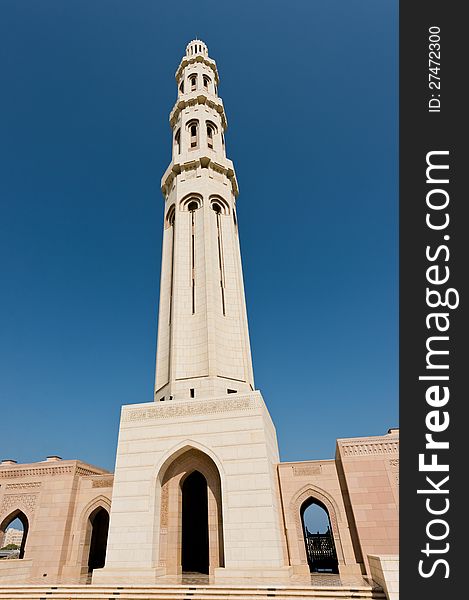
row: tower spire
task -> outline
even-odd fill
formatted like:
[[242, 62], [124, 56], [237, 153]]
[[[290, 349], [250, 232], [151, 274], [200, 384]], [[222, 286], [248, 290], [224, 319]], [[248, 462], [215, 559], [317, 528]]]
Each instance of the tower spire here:
[[207, 45], [198, 38], [189, 42], [176, 74], [178, 96], [169, 118], [172, 134], [172, 159], [162, 179], [161, 185], [165, 206], [155, 388], [154, 400], [186, 400], [190, 398], [214, 397], [233, 393], [252, 391], [254, 387], [238, 233], [236, 207], [238, 188], [233, 162], [227, 158], [224, 135], [227, 124], [223, 103], [218, 94], [219, 75], [215, 61], [209, 57]]

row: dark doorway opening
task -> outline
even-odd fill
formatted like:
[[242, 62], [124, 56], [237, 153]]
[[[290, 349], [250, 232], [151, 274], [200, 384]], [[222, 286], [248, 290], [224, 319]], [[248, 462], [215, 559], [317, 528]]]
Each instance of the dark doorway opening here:
[[209, 547], [208, 524], [208, 504], [207, 481], [199, 471], [195, 471], [184, 480], [182, 487], [182, 572], [190, 572], [209, 573]]
[[99, 508], [90, 515], [90, 520], [92, 529], [90, 545], [90, 549], [88, 563], [88, 571], [91, 572], [95, 569], [104, 567], [105, 563], [109, 522], [109, 513], [103, 508]]
[[[326, 508], [322, 503], [315, 499], [309, 498], [302, 506], [300, 510], [306, 551], [309, 566], [311, 572], [326, 573], [338, 573], [338, 563], [334, 540], [332, 533], [329, 514]], [[314, 529], [318, 532], [313, 533]]]

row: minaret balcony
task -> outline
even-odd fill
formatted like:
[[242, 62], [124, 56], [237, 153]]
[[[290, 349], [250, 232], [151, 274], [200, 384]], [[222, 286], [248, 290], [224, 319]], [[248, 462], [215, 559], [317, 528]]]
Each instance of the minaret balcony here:
[[175, 76], [178, 84], [182, 76], [184, 69], [190, 65], [196, 63], [202, 63], [211, 68], [214, 74], [216, 84], [219, 85], [219, 77], [217, 69], [216, 62], [208, 57], [199, 54], [194, 56], [185, 56], [182, 60], [176, 72]]
[[181, 113], [185, 108], [204, 104], [215, 110], [220, 116], [223, 128], [225, 131], [228, 126], [223, 103], [220, 98], [204, 90], [200, 90], [181, 95], [176, 102], [170, 114], [169, 120], [171, 127], [174, 127], [178, 120]]
[[210, 169], [220, 174], [225, 175], [230, 182], [233, 194], [237, 197], [239, 193], [238, 185], [232, 161], [226, 158], [217, 156], [208, 156], [206, 150], [200, 150], [195, 154], [186, 154], [181, 156], [181, 160], [171, 162], [164, 174], [161, 181], [161, 188], [163, 195], [166, 199], [173, 185], [174, 179], [183, 172], [196, 169]]

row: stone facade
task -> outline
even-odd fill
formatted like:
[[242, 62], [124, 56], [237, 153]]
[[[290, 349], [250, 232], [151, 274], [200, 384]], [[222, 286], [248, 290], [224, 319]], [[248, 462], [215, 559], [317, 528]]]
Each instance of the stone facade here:
[[[139, 581], [157, 581], [160, 575], [181, 573], [181, 544], [179, 490], [184, 477], [196, 469], [205, 476], [209, 489], [210, 573], [219, 580], [231, 576], [267, 580], [290, 574], [305, 575], [309, 573], [301, 515], [302, 506], [312, 501], [327, 509], [341, 575], [362, 574], [374, 575], [379, 561], [373, 553], [386, 557], [386, 564], [397, 560], [398, 510], [397, 466], [399, 438], [397, 429], [383, 436], [337, 440], [336, 459], [281, 463], [276, 459], [267, 467], [264, 447], [275, 445], [275, 432], [260, 394], [229, 400], [237, 403], [220, 409], [221, 398], [192, 412], [185, 403], [174, 405], [152, 403], [124, 407], [119, 445], [127, 448], [125, 465], [120, 464], [121, 476], [113, 491], [113, 474], [78, 461], [48, 461], [19, 465], [6, 461], [0, 464], [0, 533], [21, 511], [27, 517], [28, 525], [23, 559], [0, 561], [0, 583], [67, 582], [77, 583], [87, 581], [92, 525], [90, 518], [97, 509], [112, 510], [111, 531], [105, 569], [94, 569], [93, 582], [130, 582], [129, 571], [138, 569]], [[211, 433], [206, 425], [208, 414], [231, 425], [231, 431], [218, 432], [218, 424]], [[174, 448], [166, 442], [182, 425], [188, 436]], [[280, 539], [281, 554], [273, 555], [268, 550]], [[275, 504], [270, 504], [272, 488], [277, 495]], [[255, 564], [257, 557], [270, 565]], [[265, 430], [270, 431], [270, 440], [264, 437]], [[166, 436], [157, 435], [164, 427]], [[136, 567], [144, 560], [145, 567]]]
[[67, 580], [79, 581], [86, 580], [88, 573], [89, 543], [92, 526], [90, 516], [96, 508], [101, 507], [110, 511], [113, 475], [106, 470], [75, 460], [60, 460], [57, 456], [45, 461], [27, 464], [16, 464], [12, 461], [0, 462], [0, 543], [2, 547], [5, 529], [16, 518], [20, 518], [24, 528], [23, 545], [24, 558], [0, 561], [0, 579], [3, 583], [34, 582], [39, 581], [45, 583]]
[[399, 555], [399, 541], [398, 537], [399, 527], [399, 491], [398, 487], [399, 475], [399, 431], [391, 429], [388, 435], [382, 438], [371, 437], [343, 439], [337, 440], [336, 461], [350, 516], [350, 520], [353, 521], [357, 537], [357, 553], [369, 573], [368, 555]]
[[280, 464], [275, 427], [261, 393], [254, 386], [236, 213], [238, 189], [233, 163], [226, 156], [224, 133], [227, 123], [223, 102], [218, 95], [218, 70], [203, 41], [191, 41], [176, 73], [178, 96], [169, 118], [173, 134], [172, 160], [162, 179], [164, 224], [155, 386], [153, 402], [122, 407], [115, 474], [77, 461], [63, 461], [54, 456], [43, 462], [20, 466], [5, 460], [0, 466], [0, 533], [18, 516], [26, 529], [19, 559], [0, 561], [0, 578], [5, 582], [82, 582], [89, 579], [98, 584], [154, 583], [162, 576], [174, 576], [198, 566], [215, 581], [288, 581], [291, 576], [308, 576], [315, 559], [306, 550], [303, 513], [311, 503], [323, 508], [328, 516], [338, 571], [341, 575], [371, 574], [368, 554], [397, 554], [398, 466], [398, 430], [383, 436], [337, 440], [336, 459]]

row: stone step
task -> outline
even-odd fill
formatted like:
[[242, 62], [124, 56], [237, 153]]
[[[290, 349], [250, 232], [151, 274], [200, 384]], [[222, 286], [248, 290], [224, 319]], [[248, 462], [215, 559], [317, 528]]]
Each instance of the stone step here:
[[97, 586], [87, 585], [37, 586], [26, 585], [22, 586], [6, 586], [0, 587], [0, 600], [180, 600], [292, 600], [312, 598], [318, 600], [340, 600], [344, 599], [363, 600], [386, 600], [383, 591], [365, 587], [314, 586], [308, 587], [298, 586], [266, 587], [230, 586], [184, 586], [180, 585], [136, 586]]

